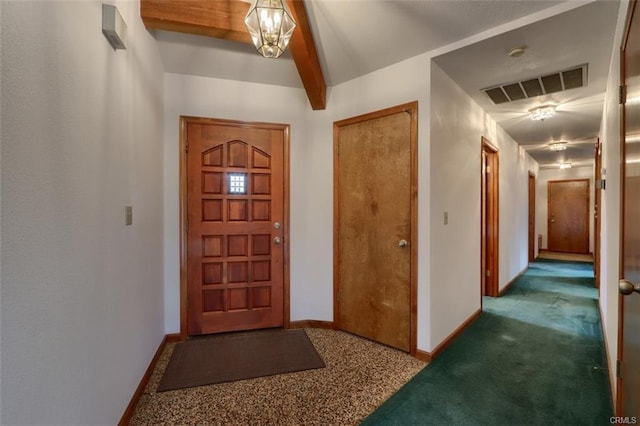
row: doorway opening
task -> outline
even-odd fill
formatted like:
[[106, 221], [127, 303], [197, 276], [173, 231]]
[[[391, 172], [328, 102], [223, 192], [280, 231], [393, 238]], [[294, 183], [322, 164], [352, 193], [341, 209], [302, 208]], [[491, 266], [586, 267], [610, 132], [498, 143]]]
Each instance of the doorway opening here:
[[499, 162], [498, 149], [485, 138], [481, 137], [481, 144], [481, 268], [481, 287], [483, 296], [499, 297], [499, 284], [498, 280], [499, 272], [499, 191]]
[[536, 197], [536, 178], [535, 173], [529, 172], [528, 187], [528, 250], [528, 261], [532, 262], [536, 259], [535, 250], [535, 244], [536, 240], [535, 231], [535, 219], [536, 205], [535, 201]]
[[594, 202], [594, 260], [594, 274], [596, 287], [600, 289], [600, 281], [601, 231], [601, 221], [600, 216], [602, 193], [603, 188], [602, 173], [602, 144], [599, 139], [596, 142], [594, 150], [595, 160], [595, 167]]

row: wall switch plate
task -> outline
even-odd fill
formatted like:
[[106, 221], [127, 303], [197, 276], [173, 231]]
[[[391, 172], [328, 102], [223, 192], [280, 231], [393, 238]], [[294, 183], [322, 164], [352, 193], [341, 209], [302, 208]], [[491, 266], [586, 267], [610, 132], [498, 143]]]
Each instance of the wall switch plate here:
[[125, 209], [125, 225], [128, 226], [132, 225], [133, 221], [133, 210], [132, 206], [126, 206]]

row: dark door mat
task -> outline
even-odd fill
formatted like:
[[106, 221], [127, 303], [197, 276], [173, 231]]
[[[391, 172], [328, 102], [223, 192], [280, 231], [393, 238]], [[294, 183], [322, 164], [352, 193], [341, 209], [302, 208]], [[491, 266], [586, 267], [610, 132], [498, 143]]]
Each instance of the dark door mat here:
[[158, 387], [158, 392], [280, 374], [325, 367], [324, 363], [303, 329], [285, 330], [278, 329], [227, 334], [195, 339], [177, 344]]

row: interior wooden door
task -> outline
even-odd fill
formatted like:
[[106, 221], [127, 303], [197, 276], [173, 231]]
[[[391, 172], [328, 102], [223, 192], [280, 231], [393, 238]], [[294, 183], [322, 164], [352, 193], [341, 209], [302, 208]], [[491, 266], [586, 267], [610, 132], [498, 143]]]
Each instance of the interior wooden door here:
[[[640, 133], [640, 102], [630, 102], [629, 96], [640, 94], [640, 14], [637, 2], [633, 1], [630, 5], [630, 19], [627, 29], [626, 42], [623, 46], [622, 67], [627, 96], [623, 111], [623, 131], [624, 139], [622, 156], [623, 164], [622, 180], [623, 184], [622, 198], [623, 220], [621, 236], [621, 278], [640, 285], [640, 144], [637, 137]], [[618, 415], [640, 418], [640, 296], [637, 292], [620, 298], [620, 320], [619, 349], [622, 365], [618, 386]]]
[[186, 240], [187, 322], [188, 334], [193, 335], [284, 326], [284, 278], [286, 237], [285, 228], [285, 162], [287, 127], [280, 125], [254, 124], [192, 118], [183, 118], [186, 158]]
[[598, 138], [594, 148], [594, 167], [595, 171], [594, 176], [595, 181], [594, 188], [594, 270], [594, 274], [596, 287], [600, 289], [600, 274], [601, 268], [600, 264], [601, 258], [601, 213], [602, 185], [602, 144]]
[[529, 262], [533, 262], [535, 259], [535, 207], [536, 178], [533, 173], [529, 173], [528, 186], [528, 254], [528, 258]]
[[551, 251], [577, 253], [589, 253], [589, 179], [578, 179], [576, 180], [548, 181], [548, 249]]
[[481, 283], [483, 296], [499, 297], [499, 292], [499, 178], [499, 157], [498, 149], [485, 138], [481, 137], [482, 152], [481, 181]]
[[414, 351], [415, 345], [415, 272], [416, 241], [415, 236], [415, 170], [415, 150], [417, 134], [417, 104], [410, 104], [334, 123], [336, 189], [335, 193], [336, 225], [335, 229], [334, 272], [336, 294], [334, 320], [340, 329], [407, 351]]

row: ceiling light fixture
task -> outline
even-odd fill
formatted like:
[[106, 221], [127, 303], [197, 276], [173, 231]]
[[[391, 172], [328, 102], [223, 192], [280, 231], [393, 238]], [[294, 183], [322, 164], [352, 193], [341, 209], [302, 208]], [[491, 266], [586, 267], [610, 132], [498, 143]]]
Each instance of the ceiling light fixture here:
[[283, 54], [290, 40], [296, 25], [291, 13], [286, 4], [281, 0], [255, 0], [251, 6], [244, 20], [245, 25], [252, 39], [253, 43], [260, 54], [267, 58], [278, 58]]
[[553, 143], [549, 144], [549, 149], [552, 151], [563, 151], [567, 149], [567, 143], [565, 142], [555, 142], [557, 143]]
[[530, 118], [535, 121], [542, 121], [553, 116], [555, 113], [556, 106], [542, 106], [537, 108], [536, 108], [529, 111]]
[[570, 169], [572, 167], [571, 163], [560, 163], [559, 166], [560, 169], [563, 170]]
[[525, 53], [526, 49], [526, 46], [522, 46], [518, 47], [515, 47], [509, 50], [507, 54], [509, 57], [516, 58], [521, 56]]

